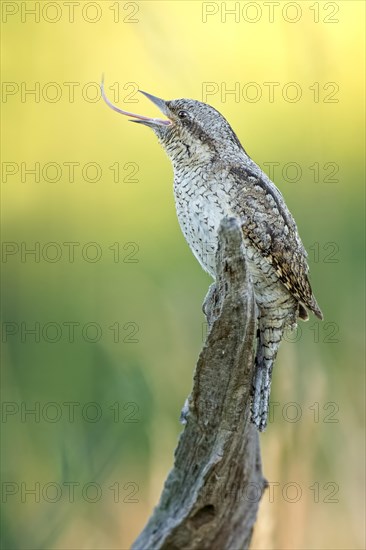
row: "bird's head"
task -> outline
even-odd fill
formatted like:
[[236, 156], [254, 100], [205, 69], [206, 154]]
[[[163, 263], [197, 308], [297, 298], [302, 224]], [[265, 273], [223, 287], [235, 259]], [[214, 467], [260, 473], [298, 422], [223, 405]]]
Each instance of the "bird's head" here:
[[139, 91], [156, 105], [167, 118], [163, 119], [146, 117], [122, 110], [113, 105], [106, 96], [102, 82], [101, 89], [103, 99], [110, 107], [121, 114], [131, 117], [130, 121], [148, 126], [152, 128], [174, 165], [185, 162], [196, 163], [203, 163], [211, 161], [214, 157], [228, 158], [232, 155], [236, 155], [245, 153], [237, 137], [227, 121], [218, 111], [209, 105], [202, 102], [190, 99], [178, 99], [166, 101], [145, 92]]

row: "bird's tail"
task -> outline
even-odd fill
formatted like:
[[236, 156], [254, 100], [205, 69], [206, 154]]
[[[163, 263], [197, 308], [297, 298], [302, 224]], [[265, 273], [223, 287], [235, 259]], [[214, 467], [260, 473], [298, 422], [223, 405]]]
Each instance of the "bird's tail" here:
[[284, 312], [280, 313], [266, 312], [266, 314], [260, 316], [258, 320], [257, 341], [257, 349], [255, 363], [255, 369], [252, 392], [252, 404], [251, 415], [252, 421], [257, 427], [259, 431], [264, 431], [267, 425], [267, 421], [269, 409], [269, 403], [272, 373], [274, 363], [281, 340], [285, 329], [288, 323], [288, 315]]

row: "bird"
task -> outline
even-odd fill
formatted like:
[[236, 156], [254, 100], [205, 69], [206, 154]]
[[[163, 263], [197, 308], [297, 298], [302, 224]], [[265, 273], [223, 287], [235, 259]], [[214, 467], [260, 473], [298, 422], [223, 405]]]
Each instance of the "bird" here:
[[102, 79], [101, 94], [107, 105], [119, 113], [130, 117], [132, 122], [147, 126], [152, 129], [173, 165], [175, 206], [180, 227], [191, 250], [204, 270], [215, 280], [215, 255], [218, 244], [217, 232], [222, 219], [227, 216], [238, 219], [241, 227], [246, 261], [254, 291], [257, 314], [257, 340], [251, 402], [251, 420], [260, 432], [265, 430], [268, 420], [272, 371], [279, 346], [286, 330], [296, 328], [297, 319], [308, 320], [308, 310], [321, 320], [323, 315], [315, 298], [309, 281], [307, 255], [295, 222], [279, 189], [248, 155], [229, 123], [220, 112], [213, 107], [200, 101], [186, 98], [166, 100], [138, 90], [157, 107], [166, 118], [151, 118], [122, 110], [108, 100]]

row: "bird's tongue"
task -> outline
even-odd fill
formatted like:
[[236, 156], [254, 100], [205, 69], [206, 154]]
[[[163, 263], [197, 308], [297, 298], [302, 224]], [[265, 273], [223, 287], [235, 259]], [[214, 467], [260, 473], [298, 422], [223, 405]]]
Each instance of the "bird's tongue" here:
[[[108, 106], [115, 111], [123, 115], [133, 117], [133, 122], [142, 122], [153, 123], [161, 125], [171, 125], [171, 121], [169, 120], [160, 119], [156, 118], [152, 118], [137, 114], [127, 111], [121, 109], [112, 104], [105, 94], [104, 85], [104, 81], [103, 79], [100, 86], [101, 90], [101, 94], [103, 99]], [[141, 92], [145, 95], [152, 101], [157, 105], [157, 101], [161, 101], [163, 104], [163, 100], [159, 100], [159, 98], [156, 98], [145, 92]]]

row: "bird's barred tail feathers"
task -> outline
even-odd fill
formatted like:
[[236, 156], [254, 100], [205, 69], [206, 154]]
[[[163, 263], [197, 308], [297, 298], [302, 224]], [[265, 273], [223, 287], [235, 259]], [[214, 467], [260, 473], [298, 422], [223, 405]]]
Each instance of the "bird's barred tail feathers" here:
[[257, 349], [255, 363], [255, 369], [252, 392], [252, 397], [251, 420], [255, 424], [259, 431], [264, 431], [267, 425], [272, 374], [273, 366], [285, 329], [288, 324], [288, 310], [272, 312], [262, 312], [258, 320], [257, 343]]

